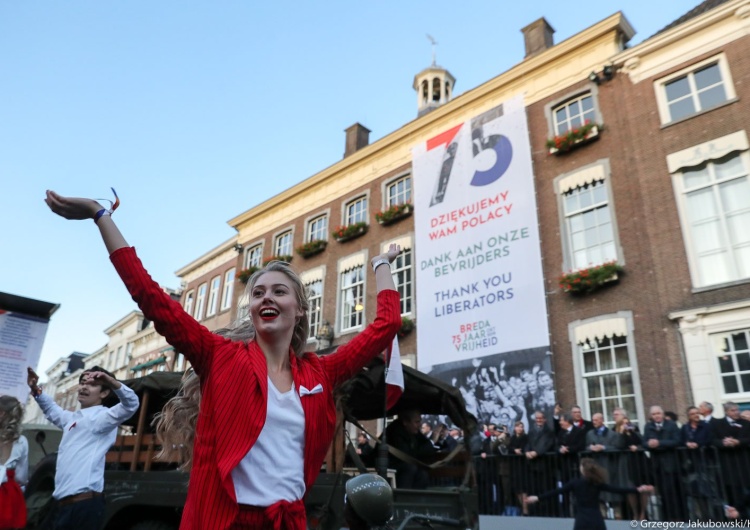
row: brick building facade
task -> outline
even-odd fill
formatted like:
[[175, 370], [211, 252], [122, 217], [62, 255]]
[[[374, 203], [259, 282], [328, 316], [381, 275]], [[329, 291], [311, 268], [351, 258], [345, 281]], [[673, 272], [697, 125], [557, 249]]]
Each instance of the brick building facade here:
[[[390, 242], [399, 242], [406, 251], [395, 266], [405, 317], [414, 319], [419, 270], [414, 260], [414, 219], [408, 211], [392, 224], [379, 224], [375, 214], [412, 199], [411, 147], [517, 95], [524, 94], [536, 190], [553, 365], [558, 400], [566, 406], [579, 402], [587, 416], [602, 410], [609, 419], [613, 406], [623, 406], [641, 423], [651, 403], [679, 411], [700, 400], [750, 402], [750, 163], [747, 134], [750, 92], [750, 7], [747, 0], [707, 1], [654, 36], [629, 49], [625, 44], [635, 34], [621, 12], [555, 45], [550, 25], [542, 19], [524, 28], [527, 53], [522, 62], [480, 86], [453, 97], [453, 75], [433, 64], [414, 78], [420, 107], [417, 119], [369, 144], [369, 131], [358, 123], [348, 129], [344, 159], [230, 220], [238, 235], [177, 272], [184, 281], [182, 304], [212, 330], [227, 325], [243, 306], [241, 272], [275, 256], [292, 256], [291, 263], [312, 291], [310, 350], [324, 351], [351, 338], [374, 315], [373, 280], [367, 263]], [[559, 285], [562, 273], [599, 266], [610, 261], [620, 266], [617, 276], [586, 295], [569, 292]], [[587, 120], [597, 128], [585, 128], [569, 152], [551, 153], [547, 140], [581, 128]], [[400, 342], [405, 362], [414, 365], [419, 352], [415, 332]], [[365, 232], [341, 243], [334, 235], [338, 227], [366, 223]], [[322, 249], [306, 258], [297, 251], [303, 244]], [[334, 331], [330, 343], [321, 329]]]

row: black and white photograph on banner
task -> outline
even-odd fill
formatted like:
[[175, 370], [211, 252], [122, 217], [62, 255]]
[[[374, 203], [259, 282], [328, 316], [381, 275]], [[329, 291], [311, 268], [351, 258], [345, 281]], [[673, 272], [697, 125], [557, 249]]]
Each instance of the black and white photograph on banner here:
[[466, 402], [468, 410], [476, 416], [480, 425], [494, 424], [505, 427], [510, 433], [516, 421], [522, 421], [527, 432], [533, 413], [537, 410], [543, 411], [550, 422], [555, 404], [554, 382], [551, 371], [551, 357], [547, 348], [531, 348], [442, 364], [431, 367], [430, 374], [459, 388]]

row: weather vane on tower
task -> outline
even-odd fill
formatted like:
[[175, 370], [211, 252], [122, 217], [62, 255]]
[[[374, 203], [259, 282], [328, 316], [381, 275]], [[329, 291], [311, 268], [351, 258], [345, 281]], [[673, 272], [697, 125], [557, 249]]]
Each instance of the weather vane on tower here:
[[439, 43], [429, 34], [426, 35], [432, 46], [432, 66], [436, 66], [436, 45]]

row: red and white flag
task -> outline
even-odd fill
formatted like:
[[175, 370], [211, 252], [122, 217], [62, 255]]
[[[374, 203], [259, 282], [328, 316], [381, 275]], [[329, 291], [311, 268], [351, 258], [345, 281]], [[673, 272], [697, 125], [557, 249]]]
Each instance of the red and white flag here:
[[386, 404], [388, 411], [395, 405], [403, 393], [404, 387], [404, 378], [397, 335], [393, 340], [391, 347], [386, 352], [386, 360], [388, 367], [387, 375], [385, 379], [386, 385]]

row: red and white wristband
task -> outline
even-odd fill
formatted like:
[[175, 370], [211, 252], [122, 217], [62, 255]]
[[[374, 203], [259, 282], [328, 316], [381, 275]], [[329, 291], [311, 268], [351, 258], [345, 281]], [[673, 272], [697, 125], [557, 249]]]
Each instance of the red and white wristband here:
[[107, 199], [95, 199], [98, 200], [105, 200], [111, 204], [111, 208], [109, 209], [103, 208], [96, 213], [93, 219], [95, 223], [98, 223], [99, 219], [104, 216], [111, 216], [114, 211], [119, 207], [120, 201], [114, 188], [111, 189], [115, 197], [115, 201], [113, 202]]

